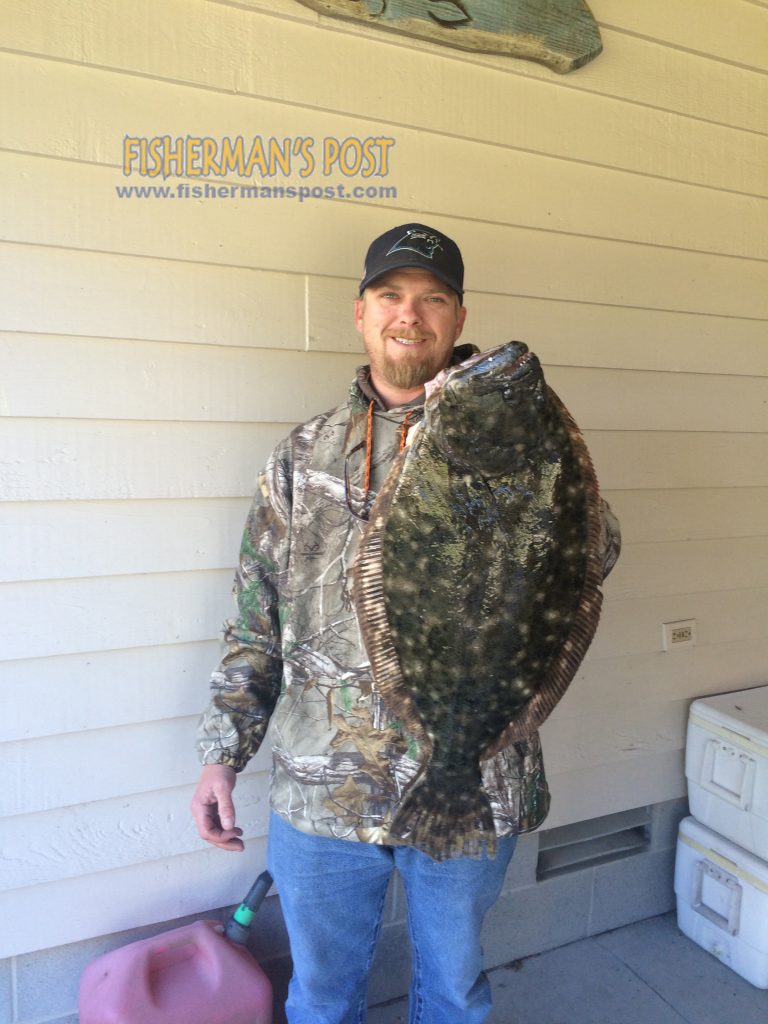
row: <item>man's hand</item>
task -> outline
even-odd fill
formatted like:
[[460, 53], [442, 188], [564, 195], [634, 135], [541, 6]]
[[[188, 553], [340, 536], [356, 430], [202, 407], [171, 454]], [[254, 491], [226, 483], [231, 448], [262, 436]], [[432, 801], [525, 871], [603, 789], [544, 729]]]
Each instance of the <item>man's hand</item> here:
[[233, 768], [223, 765], [207, 765], [202, 768], [201, 776], [191, 802], [191, 810], [199, 835], [208, 842], [224, 850], [242, 852], [245, 844], [241, 841], [242, 829], [235, 827], [235, 812], [232, 795], [236, 780], [236, 774]]

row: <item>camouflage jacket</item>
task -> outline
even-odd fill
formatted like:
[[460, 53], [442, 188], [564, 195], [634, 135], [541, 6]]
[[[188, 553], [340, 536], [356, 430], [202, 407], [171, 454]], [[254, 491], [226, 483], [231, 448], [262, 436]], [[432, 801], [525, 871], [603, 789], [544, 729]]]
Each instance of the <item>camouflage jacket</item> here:
[[[406, 428], [422, 416], [422, 402], [386, 410], [368, 384], [368, 367], [362, 367], [345, 403], [297, 428], [274, 450], [262, 474], [246, 523], [234, 590], [239, 615], [225, 625], [226, 655], [211, 679], [212, 699], [199, 724], [198, 747], [202, 763], [227, 764], [239, 772], [260, 747], [270, 721], [273, 756], [271, 799], [273, 808], [303, 832], [375, 843], [394, 843], [387, 829], [405, 787], [421, 767], [419, 745], [383, 703], [374, 684], [351, 599], [349, 575], [372, 499], [397, 454]], [[497, 835], [507, 835], [538, 828], [548, 812], [549, 800], [538, 734], [512, 745], [482, 765], [483, 783], [491, 802]], [[369, 494], [365, 489], [367, 439], [372, 439]], [[466, 359], [473, 349], [460, 345], [454, 360]]]

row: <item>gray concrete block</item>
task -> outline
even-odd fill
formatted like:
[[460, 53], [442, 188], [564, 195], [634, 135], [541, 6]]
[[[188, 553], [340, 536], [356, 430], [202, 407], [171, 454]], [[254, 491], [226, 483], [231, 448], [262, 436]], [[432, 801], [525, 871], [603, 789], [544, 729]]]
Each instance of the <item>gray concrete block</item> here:
[[67, 1016], [76, 1013], [80, 976], [87, 965], [99, 955], [122, 944], [111, 937], [75, 943], [56, 948], [17, 956], [18, 1020], [22, 1022]]
[[676, 904], [673, 889], [674, 873], [674, 848], [653, 853], [647, 852], [601, 865], [594, 869], [594, 885], [592, 909], [589, 926], [589, 934], [593, 935], [669, 911]]
[[11, 1021], [13, 1012], [13, 958], [0, 960], [0, 1021]]
[[592, 869], [557, 877], [527, 888], [503, 894], [487, 916], [483, 932], [486, 967], [491, 967], [550, 949], [587, 936], [592, 892]]
[[689, 814], [687, 798], [679, 798], [654, 805], [652, 809], [651, 842], [651, 849], [655, 851], [675, 847], [677, 842], [678, 829], [680, 821]]
[[641, 979], [677, 1010], [692, 1024], [763, 1024], [768, 1018], [768, 991], [757, 989], [681, 933], [676, 924], [676, 914], [674, 912], [599, 936], [594, 941], [625, 964]]
[[535, 832], [530, 834], [521, 835], [518, 839], [514, 854], [508, 868], [502, 892], [509, 892], [536, 884], [536, 874], [539, 846], [539, 833]]

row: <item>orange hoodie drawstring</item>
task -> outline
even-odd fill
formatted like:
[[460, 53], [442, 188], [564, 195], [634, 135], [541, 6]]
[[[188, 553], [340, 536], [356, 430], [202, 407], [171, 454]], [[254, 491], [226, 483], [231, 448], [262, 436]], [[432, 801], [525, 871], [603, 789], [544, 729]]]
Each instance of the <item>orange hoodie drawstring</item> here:
[[[367, 418], [364, 489], [365, 497], [366, 503], [369, 497], [372, 469], [373, 441], [373, 428], [374, 400], [369, 403]], [[405, 416], [401, 425], [399, 450], [403, 451], [406, 445], [407, 436], [412, 414], [409, 410]]]
[[400, 446], [400, 451], [403, 451], [406, 445], [408, 431], [412, 414], [409, 410], [405, 416], [401, 427]]
[[[364, 504], [367, 505], [371, 488], [373, 443], [373, 433], [374, 411], [375, 402], [371, 400], [368, 406], [365, 445], [364, 499]], [[408, 432], [411, 422], [412, 412], [410, 411], [405, 414], [400, 430], [400, 437], [399, 450], [402, 452], [406, 446]], [[353, 512], [349, 500], [349, 482], [347, 474], [347, 466], [345, 460], [345, 492], [347, 496], [347, 507]], [[362, 442], [349, 453], [350, 455], [362, 447]]]
[[365, 467], [364, 490], [366, 504], [368, 500], [370, 489], [372, 463], [373, 443], [373, 424], [374, 402], [372, 399], [369, 404], [367, 419], [366, 444]]

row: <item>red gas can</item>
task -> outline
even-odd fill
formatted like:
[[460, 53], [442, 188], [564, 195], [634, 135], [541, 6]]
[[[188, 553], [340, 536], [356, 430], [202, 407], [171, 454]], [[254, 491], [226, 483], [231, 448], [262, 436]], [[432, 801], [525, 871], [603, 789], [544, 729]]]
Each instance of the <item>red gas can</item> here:
[[216, 921], [199, 921], [151, 938], [130, 944], [106, 954], [92, 962], [82, 974], [79, 998], [79, 1024], [272, 1024], [272, 991], [269, 981], [258, 964], [244, 947], [231, 942], [222, 934], [223, 926]]

